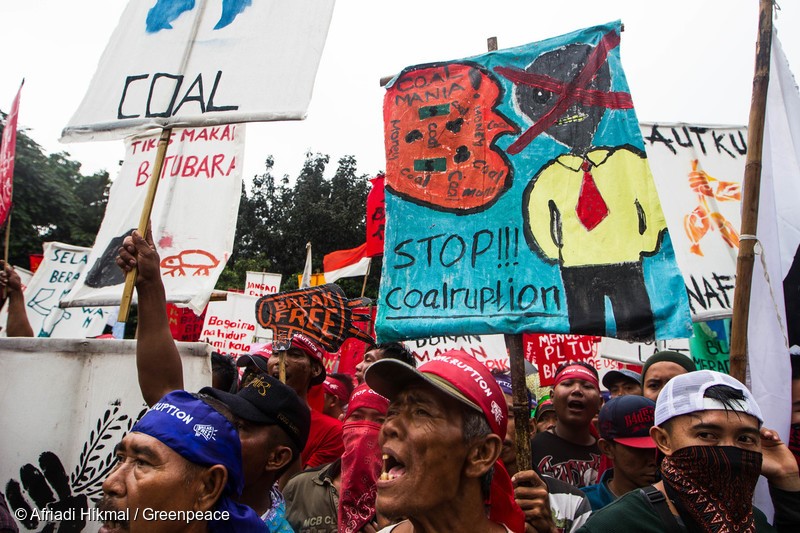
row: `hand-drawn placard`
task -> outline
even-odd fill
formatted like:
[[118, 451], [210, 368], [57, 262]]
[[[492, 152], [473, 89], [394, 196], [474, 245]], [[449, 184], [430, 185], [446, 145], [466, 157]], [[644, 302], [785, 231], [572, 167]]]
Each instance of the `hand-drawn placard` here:
[[254, 296], [258, 297], [279, 292], [281, 283], [282, 275], [274, 273], [258, 272], [247, 271], [246, 276], [246, 280], [244, 294], [250, 296]]
[[[59, 302], [85, 275], [88, 255], [91, 249], [55, 242], [45, 243], [43, 250], [43, 260], [38, 267], [36, 272], [28, 281], [24, 289], [27, 316], [35, 337], [82, 338], [95, 337], [101, 334], [112, 315], [116, 319], [116, 309], [107, 307], [91, 307], [87, 306], [65, 309], [59, 308]], [[7, 320], [8, 310], [5, 305], [0, 314], [0, 323], [5, 324]], [[0, 336], [6, 336], [5, 328]]]
[[[173, 130], [151, 218], [155, 244], [161, 259], [161, 270], [168, 301], [187, 305], [197, 314], [202, 312], [232, 250], [241, 188], [241, 177], [244, 146], [244, 124]], [[115, 260], [123, 239], [137, 226], [152, 170], [158, 136], [126, 139], [126, 157], [119, 174], [112, 186], [106, 212], [89, 259], [86, 276], [65, 299], [66, 305], [119, 305], [125, 279]]]
[[529, 331], [613, 336], [631, 340], [686, 337], [691, 333], [688, 302], [645, 153], [619, 57], [619, 22], [615, 22], [532, 44], [455, 61], [413, 66], [402, 71], [388, 87], [384, 102], [387, 224], [377, 330], [380, 341], [459, 334], [518, 333]]
[[446, 351], [455, 349], [462, 350], [471, 355], [493, 372], [502, 372], [509, 371], [510, 365], [507, 349], [503, 335], [467, 335], [463, 336], [450, 336], [411, 340], [404, 343], [412, 351], [419, 365], [424, 363]]
[[355, 326], [353, 321], [367, 321], [370, 316], [358, 314], [355, 309], [369, 304], [369, 298], [347, 299], [342, 289], [335, 284], [326, 284], [320, 286], [268, 295], [259, 299], [256, 305], [256, 317], [260, 326], [273, 330], [276, 346], [285, 342], [297, 333], [305, 335], [317, 343], [328, 352], [337, 352], [346, 338], [353, 337], [371, 345], [375, 341], [365, 332]]
[[83, 101], [62, 134], [62, 141], [67, 142], [118, 138], [165, 126], [204, 126], [253, 121], [303, 119], [309, 103], [319, 61], [323, 50], [334, 5], [334, 0], [296, 0], [289, 2], [278, 0], [230, 0], [130, 0], [107, 46]]
[[251, 353], [251, 348], [257, 328], [257, 324], [253, 311], [257, 297], [229, 292], [225, 301], [210, 301], [206, 309], [205, 318], [200, 335], [200, 340], [208, 343], [217, 351], [223, 354], [236, 355]]
[[741, 218], [741, 188], [747, 152], [747, 132], [745, 127], [731, 126], [711, 126], [669, 123], [642, 123], [640, 125], [652, 171], [675, 248], [675, 255], [683, 275], [693, 320], [701, 321], [730, 316], [732, 311]]

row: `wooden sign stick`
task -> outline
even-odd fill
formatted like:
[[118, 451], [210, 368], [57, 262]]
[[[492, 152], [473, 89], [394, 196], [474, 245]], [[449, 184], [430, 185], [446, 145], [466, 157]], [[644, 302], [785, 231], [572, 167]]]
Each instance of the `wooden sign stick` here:
[[[532, 470], [531, 446], [530, 442], [531, 438], [529, 422], [530, 418], [530, 407], [525, 378], [524, 354], [522, 336], [521, 334], [505, 334], [504, 336], [509, 355], [510, 363], [514, 420], [516, 440], [516, 457], [517, 471]], [[498, 50], [497, 37], [489, 37], [487, 41], [487, 47], [489, 52]]]
[[[154, 201], [160, 178], [164, 160], [172, 131], [171, 126], [163, 129], [157, 145], [156, 156], [150, 181], [147, 191], [138, 226], [138, 232], [145, 237], [149, 224]], [[118, 322], [127, 322], [134, 288], [137, 275], [137, 269], [135, 268], [127, 273], [119, 311]]]
[[757, 229], [762, 161], [762, 153], [766, 103], [770, 70], [772, 27], [772, 0], [761, 0], [759, 11], [759, 30], [756, 51], [756, 61], [748, 129], [748, 146], [742, 198], [742, 214], [739, 252], [737, 258], [736, 283], [734, 294], [730, 350], [730, 375], [743, 383], [746, 379], [747, 357], [747, 341], [751, 287], [754, 259], [755, 237]]
[[[10, 232], [11, 212], [10, 210], [6, 221], [5, 232], [4, 255], [4, 270], [6, 265], [8, 265], [9, 256], [10, 238]], [[7, 296], [7, 286], [4, 286], [2, 292], [2, 300], [5, 300]]]

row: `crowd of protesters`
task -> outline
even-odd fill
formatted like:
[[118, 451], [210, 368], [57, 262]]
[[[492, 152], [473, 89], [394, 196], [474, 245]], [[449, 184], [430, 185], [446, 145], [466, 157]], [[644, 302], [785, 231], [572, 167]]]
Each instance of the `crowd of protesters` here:
[[[299, 533], [546, 532], [735, 532], [800, 531], [800, 354], [792, 356], [794, 397], [791, 438], [787, 446], [773, 430], [764, 427], [760, 408], [747, 388], [731, 376], [697, 368], [688, 356], [667, 350], [647, 358], [641, 374], [625, 369], [607, 372], [601, 381], [594, 366], [581, 362], [562, 363], [545, 398], [526, 390], [531, 458], [520, 463], [510, 374], [493, 372], [461, 350], [447, 351], [416, 366], [414, 355], [401, 343], [379, 344], [367, 350], [353, 375], [326, 373], [324, 349], [307, 336], [295, 334], [284, 351], [270, 345], [238, 358], [212, 354], [213, 385], [195, 393], [184, 391], [181, 359], [169, 330], [158, 254], [150, 238], [134, 232], [124, 242], [116, 261], [124, 272], [135, 268], [139, 310], [136, 361], [140, 391], [150, 409], [115, 447], [117, 463], [103, 484], [99, 508], [107, 518], [100, 531], [210, 531]], [[21, 301], [18, 276], [7, 266], [0, 276], [10, 304], [9, 333], [27, 336], [24, 322], [11, 322]], [[772, 505], [771, 520], [752, 503], [758, 476], [765, 477]], [[308, 394], [317, 385], [324, 391], [322, 409], [311, 409]], [[148, 508], [163, 519], [152, 522], [135, 510]], [[0, 531], [17, 531], [13, 520], [2, 520]]]

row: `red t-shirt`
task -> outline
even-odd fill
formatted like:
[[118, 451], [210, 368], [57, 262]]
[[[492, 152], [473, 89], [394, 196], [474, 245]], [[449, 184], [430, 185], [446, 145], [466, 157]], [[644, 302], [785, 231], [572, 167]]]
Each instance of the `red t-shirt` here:
[[312, 409], [311, 414], [311, 424], [308, 439], [305, 447], [301, 454], [303, 469], [328, 464], [341, 457], [344, 451], [342, 436], [342, 422], [334, 418]]

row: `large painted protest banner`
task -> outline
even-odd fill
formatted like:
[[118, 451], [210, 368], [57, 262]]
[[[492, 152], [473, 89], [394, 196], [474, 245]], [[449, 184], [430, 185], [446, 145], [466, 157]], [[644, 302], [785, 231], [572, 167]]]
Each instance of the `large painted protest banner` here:
[[[24, 292], [27, 316], [35, 336], [42, 337], [69, 338], [81, 338], [94, 337], [101, 334], [109, 320], [115, 320], [117, 309], [112, 307], [83, 306], [66, 309], [59, 308], [59, 302], [85, 275], [90, 249], [56, 242], [50, 242], [43, 245], [43, 260], [26, 285]], [[4, 325], [7, 320], [7, 305], [0, 312], [0, 320]], [[1, 331], [0, 336], [5, 336], [5, 332]]]
[[678, 338], [690, 335], [689, 305], [645, 152], [619, 56], [620, 22], [615, 22], [527, 45], [459, 60], [407, 67], [389, 84], [384, 102], [387, 225], [377, 332], [381, 341], [459, 334], [518, 333], [526, 331], [599, 335], [634, 340]]
[[[144, 411], [145, 406], [136, 377], [135, 341], [103, 340], [26, 339], [0, 339], [0, 374], [5, 377], [0, 397], [3, 407], [0, 413], [2, 460], [0, 464], [0, 488], [21, 531], [97, 531], [101, 524], [90, 520], [89, 512], [99, 500], [103, 481], [116, 463], [115, 446]], [[185, 388], [193, 392], [211, 384], [211, 376], [208, 346], [200, 343], [177, 343], [184, 371]], [[35, 383], [44, 385], [49, 401], [32, 401], [30, 385]], [[56, 519], [53, 511], [60, 511], [64, 519]]]
[[702, 321], [731, 316], [741, 220], [741, 192], [747, 149], [747, 132], [745, 127], [696, 125], [672, 123], [640, 123], [648, 157], [673, 242], [676, 258], [684, 278], [693, 320]]
[[99, 62], [97, 70], [82, 102], [62, 134], [62, 142], [108, 139], [143, 133], [155, 127], [215, 125], [240, 122], [301, 119], [305, 117], [334, 6], [334, 0], [260, 0], [256, 2], [245, 0], [220, 1], [130, 0]]
[[[176, 129], [172, 131], [171, 142], [162, 170], [159, 192], [155, 199], [151, 219], [154, 242], [160, 254], [162, 275], [168, 301], [186, 305], [200, 315], [232, 250], [241, 189], [244, 142], [244, 125], [226, 125], [200, 128]], [[125, 278], [115, 261], [118, 250], [125, 236], [137, 227], [148, 183], [152, 176], [152, 162], [158, 135], [126, 139], [126, 158], [111, 188], [105, 215], [88, 260], [87, 273], [65, 299], [65, 305], [119, 305]]]
[[199, 337], [201, 341], [209, 343], [215, 351], [225, 354], [236, 356], [247, 353], [251, 353], [251, 347], [258, 328], [254, 310], [258, 297], [228, 292], [226, 300], [209, 302], [205, 314], [205, 320]]

